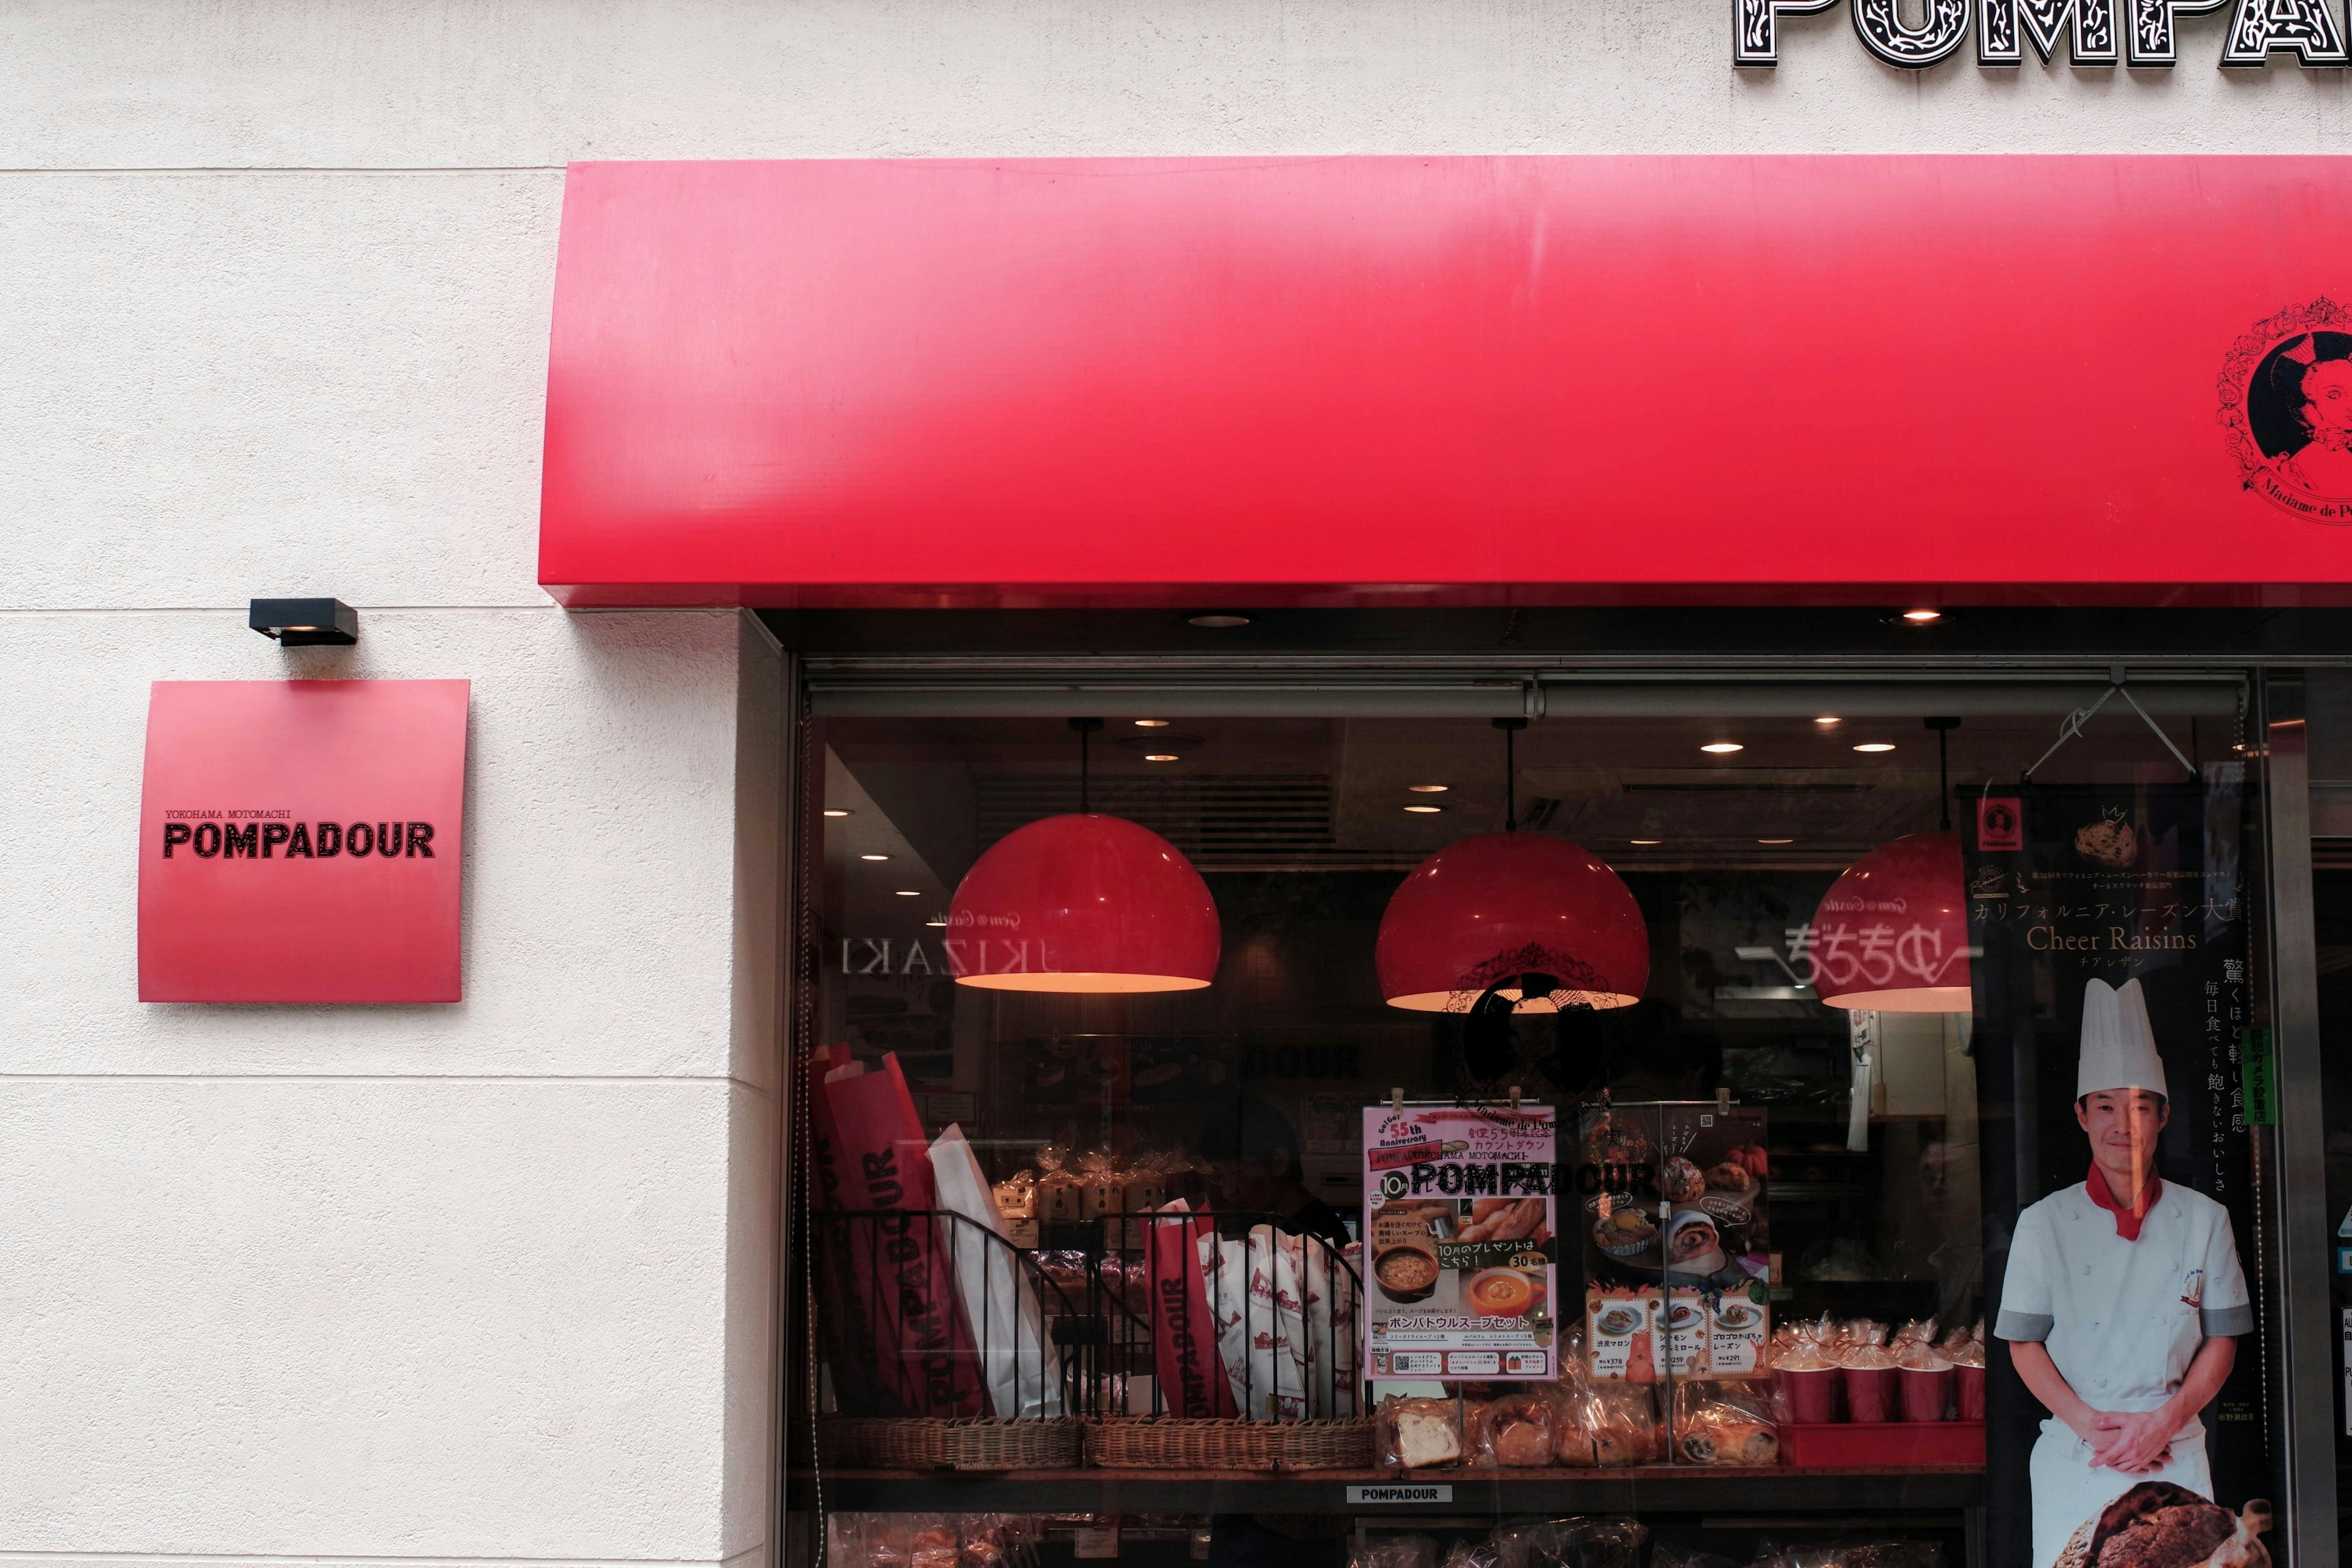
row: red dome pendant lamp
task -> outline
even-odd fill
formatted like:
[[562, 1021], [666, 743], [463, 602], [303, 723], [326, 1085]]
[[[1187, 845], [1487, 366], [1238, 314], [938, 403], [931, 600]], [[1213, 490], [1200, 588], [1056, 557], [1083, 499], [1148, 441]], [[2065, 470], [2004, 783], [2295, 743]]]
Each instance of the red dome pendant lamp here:
[[955, 891], [948, 919], [948, 953], [957, 984], [982, 989], [1058, 994], [1139, 994], [1203, 989], [1214, 979], [1221, 949], [1221, 929], [1213, 897], [1196, 868], [1170, 841], [1134, 822], [1091, 812], [1087, 741], [1104, 723], [1099, 718], [1069, 721], [1081, 740], [1080, 811], [1028, 823], [992, 845], [969, 870]]
[[1808, 942], [1816, 994], [1822, 1004], [1845, 1009], [1903, 1013], [1969, 1013], [1973, 1006], [1962, 854], [1958, 836], [1951, 830], [1947, 740], [1958, 719], [1929, 718], [1925, 724], [1939, 732], [1939, 830], [1898, 837], [1863, 857], [1841, 875], [1819, 905]]
[[1649, 937], [1636, 900], [1615, 873], [1578, 846], [1547, 834], [1517, 832], [1515, 795], [1515, 737], [1526, 719], [1497, 719], [1507, 737], [1506, 831], [1461, 840], [1424, 860], [1396, 889], [1383, 915], [1376, 944], [1376, 970], [1383, 997], [1391, 1006], [1416, 1011], [1469, 1013], [1481, 1003], [1506, 1002], [1517, 1013], [1625, 1007], [1641, 999], [1649, 969]]

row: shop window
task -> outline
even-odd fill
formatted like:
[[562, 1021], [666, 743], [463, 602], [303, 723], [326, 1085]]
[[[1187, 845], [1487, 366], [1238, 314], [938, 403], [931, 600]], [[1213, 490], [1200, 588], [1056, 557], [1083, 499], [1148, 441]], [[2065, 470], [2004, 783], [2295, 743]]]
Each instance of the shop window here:
[[[2254, 1353], [2219, 1372], [2258, 1316], [2233, 1249], [2252, 1240], [2243, 1043], [2252, 1025], [2245, 752], [2237, 687], [2150, 690], [2060, 742], [2077, 689], [1872, 687], [1657, 688], [1649, 705], [1555, 693], [1541, 719], [1203, 711], [832, 713], [811, 734], [825, 815], [804, 878], [822, 928], [803, 1065], [797, 1285], [815, 1328], [796, 1386], [793, 1465], [825, 1490], [832, 1555], [846, 1568], [1065, 1557], [1475, 1566], [2016, 1562], [2059, 1548], [2168, 1539], [2249, 1537], [2268, 1475]], [[1133, 848], [1059, 828], [1021, 864], [973, 868], [1081, 804], [1140, 830], [1171, 870], [1123, 868]], [[2211, 1393], [2200, 1437], [2181, 1387]]]

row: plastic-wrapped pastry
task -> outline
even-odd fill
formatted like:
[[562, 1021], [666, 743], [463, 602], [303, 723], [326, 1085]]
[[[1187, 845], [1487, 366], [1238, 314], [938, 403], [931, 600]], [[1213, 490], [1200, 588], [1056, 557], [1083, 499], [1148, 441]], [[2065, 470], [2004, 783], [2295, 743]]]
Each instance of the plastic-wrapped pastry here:
[[958, 1568], [961, 1547], [959, 1533], [950, 1521], [917, 1529], [912, 1535], [908, 1559], [908, 1568]]
[[1760, 1384], [1745, 1380], [1696, 1380], [1675, 1385], [1674, 1431], [1678, 1458], [1701, 1465], [1769, 1465], [1778, 1462], [1778, 1441], [1768, 1392]]
[[1409, 1470], [1462, 1464], [1464, 1457], [1460, 1404], [1454, 1400], [1390, 1397], [1382, 1401], [1376, 1413], [1377, 1463], [1381, 1468]]
[[1590, 1391], [1584, 1425], [1591, 1436], [1599, 1467], [1612, 1468], [1654, 1462], [1664, 1458], [1664, 1435], [1649, 1384], [1596, 1383]]
[[1475, 1447], [1481, 1459], [1503, 1468], [1525, 1468], [1552, 1466], [1557, 1429], [1566, 1423], [1563, 1401], [1551, 1385], [1537, 1385], [1533, 1390], [1507, 1394], [1486, 1403], [1476, 1415]]

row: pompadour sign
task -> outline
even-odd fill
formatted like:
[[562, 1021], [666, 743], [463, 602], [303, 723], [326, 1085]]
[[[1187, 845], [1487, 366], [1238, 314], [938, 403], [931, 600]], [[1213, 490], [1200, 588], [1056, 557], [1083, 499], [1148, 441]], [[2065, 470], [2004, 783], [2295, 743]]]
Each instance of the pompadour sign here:
[[[2229, 9], [2230, 16], [2219, 64], [2225, 68], [2260, 68], [2277, 53], [2289, 53], [2305, 68], [2341, 68], [2351, 62], [2339, 0], [1929, 0], [1912, 7], [1892, 0], [1849, 0], [1853, 34], [1871, 55], [1894, 67], [1926, 69], [1955, 56], [1974, 30], [1977, 65], [1990, 68], [2019, 67], [2029, 45], [2044, 63], [2056, 57], [2063, 38], [2070, 65], [2170, 68], [2179, 62], [2179, 18]], [[1733, 62], [1736, 67], [1769, 68], [1778, 64], [1780, 18], [1827, 12], [1838, 0], [1733, 0]]]
[[459, 912], [467, 681], [156, 682], [152, 689], [141, 825], [139, 984], [142, 1001], [236, 1003], [456, 1002], [461, 998]]

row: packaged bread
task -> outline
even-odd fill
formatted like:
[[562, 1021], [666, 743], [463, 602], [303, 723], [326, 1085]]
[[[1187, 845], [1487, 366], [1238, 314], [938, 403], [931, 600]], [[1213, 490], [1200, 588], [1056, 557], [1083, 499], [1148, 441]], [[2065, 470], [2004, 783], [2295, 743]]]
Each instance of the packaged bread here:
[[1597, 1382], [1591, 1387], [1585, 1407], [1584, 1425], [1593, 1446], [1596, 1463], [1604, 1468], [1655, 1462], [1665, 1458], [1664, 1434], [1650, 1384]]
[[1674, 1437], [1677, 1459], [1699, 1465], [1759, 1466], [1778, 1463], [1778, 1442], [1769, 1389], [1759, 1380], [1705, 1379], [1677, 1384], [1675, 1390]]
[[1555, 1441], [1559, 1428], [1566, 1423], [1565, 1404], [1555, 1384], [1541, 1384], [1490, 1400], [1479, 1409], [1474, 1424], [1465, 1422], [1465, 1428], [1474, 1433], [1472, 1451], [1482, 1460], [1505, 1468], [1548, 1468], [1555, 1463]]
[[909, 1545], [907, 1568], [958, 1568], [961, 1548], [960, 1533], [951, 1520], [938, 1520], [926, 1522], [913, 1531]]
[[1034, 1184], [1034, 1213], [1040, 1225], [1071, 1225], [1084, 1219], [1084, 1190], [1078, 1178], [1065, 1168], [1068, 1152], [1061, 1145], [1049, 1144], [1040, 1147], [1034, 1158], [1040, 1173]]
[[1558, 1519], [1512, 1529], [1525, 1544], [1524, 1562], [1517, 1568], [1640, 1568], [1650, 1535], [1646, 1526], [1629, 1517], [1587, 1516]]
[[1382, 1401], [1376, 1413], [1376, 1463], [1383, 1470], [1412, 1470], [1462, 1465], [1464, 1453], [1460, 1403], [1454, 1400], [1390, 1396]]

